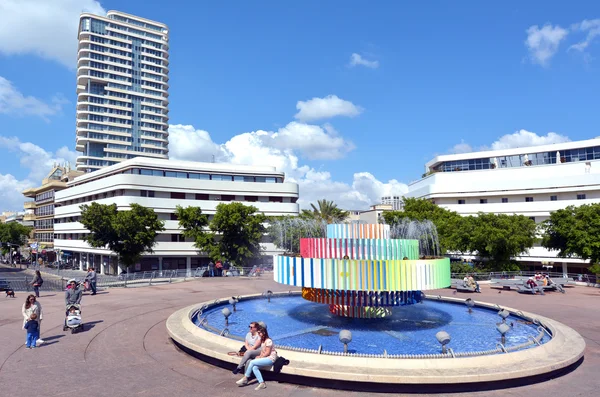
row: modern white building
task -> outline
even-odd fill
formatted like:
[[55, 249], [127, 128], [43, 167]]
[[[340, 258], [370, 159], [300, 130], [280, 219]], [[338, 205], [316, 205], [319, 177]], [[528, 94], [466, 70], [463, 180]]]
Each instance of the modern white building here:
[[90, 172], [134, 157], [141, 156], [163, 159], [168, 158], [169, 36], [167, 25], [117, 11], [109, 11], [105, 17], [86, 13], [81, 14], [78, 35], [79, 45], [77, 57], [77, 103], [76, 150], [82, 154], [77, 158], [77, 171]]
[[[464, 216], [475, 215], [479, 212], [503, 214], [517, 214], [529, 217], [539, 224], [548, 218], [551, 212], [572, 205], [576, 206], [593, 203], [600, 203], [600, 138], [588, 140], [540, 146], [437, 156], [426, 164], [424, 178], [410, 184], [407, 197], [424, 198]], [[553, 270], [558, 272], [583, 273], [589, 265], [579, 258], [556, 258], [556, 251], [549, 251], [540, 246], [534, 246], [527, 254], [516, 259], [533, 268], [542, 270], [542, 266], [553, 266]]]
[[403, 207], [402, 196], [385, 196], [381, 197], [381, 204], [390, 205], [392, 206], [392, 210], [397, 211], [402, 210]]
[[[94, 266], [104, 274], [115, 274], [121, 270], [117, 268], [117, 257], [107, 249], [89, 247], [83, 240], [84, 235], [90, 232], [80, 223], [81, 214], [80, 205], [88, 203], [110, 204], [116, 203], [119, 210], [127, 210], [133, 202], [153, 209], [165, 223], [165, 231], [158, 235], [153, 253], [145, 256], [135, 270], [193, 269], [208, 263], [208, 258], [199, 255], [192, 241], [183, 238], [175, 213], [176, 206], [198, 206], [211, 218], [218, 204], [236, 201], [255, 206], [267, 216], [298, 215], [298, 184], [284, 181], [284, 173], [276, 171], [274, 167], [258, 166], [245, 166], [216, 163], [202, 163], [151, 159], [138, 157], [78, 177], [68, 183], [69, 188], [55, 193], [55, 207], [54, 242], [55, 248], [70, 256], [82, 268]], [[273, 244], [265, 241], [263, 247], [266, 255], [280, 253]]]

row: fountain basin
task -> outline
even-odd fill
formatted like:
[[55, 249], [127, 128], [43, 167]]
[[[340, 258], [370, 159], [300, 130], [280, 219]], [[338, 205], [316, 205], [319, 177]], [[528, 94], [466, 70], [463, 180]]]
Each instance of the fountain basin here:
[[[339, 352], [332, 354], [320, 354], [315, 350], [308, 351], [278, 347], [279, 354], [289, 360], [291, 364], [283, 368], [283, 373], [305, 377], [355, 382], [406, 384], [455, 384], [502, 381], [556, 373], [556, 371], [569, 367], [582, 358], [585, 345], [583, 338], [571, 328], [551, 319], [505, 307], [514, 317], [535, 320], [553, 337], [541, 345], [510, 353], [492, 353], [492, 355], [455, 357], [441, 354], [417, 355], [405, 357], [400, 355], [346, 354]], [[192, 319], [198, 316], [199, 310], [208, 311], [227, 302], [228, 298], [187, 307], [176, 312], [167, 321], [167, 330], [174, 341], [189, 350], [231, 367], [239, 362], [239, 357], [232, 357], [227, 353], [239, 350], [242, 341], [219, 335], [195, 324]], [[439, 297], [433, 301], [465, 304], [463, 299]], [[498, 311], [497, 305], [477, 302], [476, 307]], [[241, 304], [244, 300], [261, 298], [261, 294], [241, 297]], [[278, 343], [276, 334], [272, 333], [274, 340]], [[349, 349], [357, 341], [354, 337]], [[274, 293], [273, 302], [277, 299]]]

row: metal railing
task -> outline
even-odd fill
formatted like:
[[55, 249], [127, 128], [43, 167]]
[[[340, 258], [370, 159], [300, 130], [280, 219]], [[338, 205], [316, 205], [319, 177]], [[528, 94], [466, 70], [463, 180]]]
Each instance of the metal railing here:
[[[472, 275], [475, 280], [480, 281], [485, 281], [493, 279], [511, 279], [519, 276], [528, 277], [534, 276], [538, 272], [532, 271], [513, 271], [511, 272], [500, 272], [478, 273], [474, 272], [464, 273], [451, 273], [451, 278], [456, 279], [461, 279], [467, 275]], [[587, 282], [589, 284], [593, 284], [597, 281], [595, 275], [590, 275], [573, 273], [569, 273], [565, 276], [573, 281]], [[541, 272], [544, 274], [548, 274], [550, 278], [563, 278], [565, 273], [557, 272]]]

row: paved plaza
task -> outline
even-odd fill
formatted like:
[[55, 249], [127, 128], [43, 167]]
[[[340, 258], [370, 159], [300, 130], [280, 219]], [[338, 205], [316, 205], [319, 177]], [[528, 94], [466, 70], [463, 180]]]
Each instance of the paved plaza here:
[[[289, 290], [267, 278], [258, 279], [234, 278], [209, 278], [173, 284], [131, 289], [119, 288], [104, 290], [94, 297], [84, 295], [82, 316], [89, 329], [76, 335], [61, 331], [64, 314], [64, 295], [60, 293], [42, 291], [40, 301], [43, 307], [42, 337], [47, 343], [34, 351], [24, 348], [25, 333], [21, 328], [22, 321], [21, 310], [26, 294], [18, 292], [16, 300], [0, 296], [0, 388], [3, 396], [60, 396], [74, 393], [92, 396], [181, 396], [198, 395], [215, 397], [236, 395], [295, 396], [313, 396], [373, 395], [377, 393], [342, 391], [269, 381], [267, 390], [255, 391], [253, 387], [238, 388], [234, 382], [239, 378], [226, 369], [212, 366], [187, 355], [174, 346], [167, 336], [165, 321], [174, 311], [188, 305], [220, 297], [258, 293], [268, 290], [283, 291]], [[544, 296], [520, 295], [513, 291], [501, 292], [483, 285], [482, 294], [470, 295], [474, 299], [521, 309], [556, 319], [575, 329], [585, 338], [587, 345], [584, 362], [574, 371], [559, 378], [537, 384], [501, 390], [438, 395], [521, 396], [594, 396], [600, 388], [597, 370], [600, 366], [600, 290], [586, 287], [570, 287], [565, 294], [549, 293]], [[440, 290], [432, 293], [450, 296], [466, 296], [460, 294], [454, 295], [452, 290]], [[414, 393], [419, 392], [419, 386], [413, 386]]]

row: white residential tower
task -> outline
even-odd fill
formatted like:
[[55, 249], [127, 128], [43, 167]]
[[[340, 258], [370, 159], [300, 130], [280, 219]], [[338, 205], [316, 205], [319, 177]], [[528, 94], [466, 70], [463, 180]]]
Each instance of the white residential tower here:
[[168, 158], [168, 87], [169, 60], [168, 30], [165, 24], [116, 11], [109, 11], [106, 17], [83, 13], [80, 18], [78, 38], [79, 42], [77, 68], [77, 103], [76, 150], [82, 154], [77, 158], [76, 170], [90, 172], [132, 158], [140, 156], [162, 159]]

